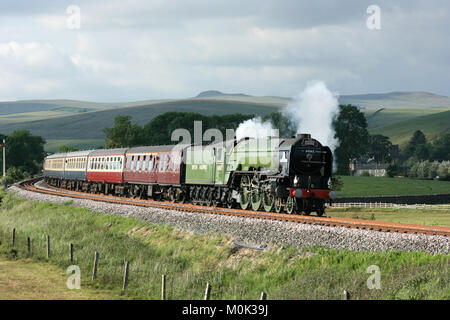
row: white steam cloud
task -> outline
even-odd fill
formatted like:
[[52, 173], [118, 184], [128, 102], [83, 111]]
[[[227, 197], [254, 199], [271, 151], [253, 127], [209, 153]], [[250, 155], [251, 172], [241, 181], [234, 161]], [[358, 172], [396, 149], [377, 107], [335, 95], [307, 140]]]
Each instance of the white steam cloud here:
[[339, 141], [334, 137], [335, 133], [332, 123], [339, 112], [338, 101], [338, 95], [330, 92], [323, 81], [315, 81], [307, 84], [306, 88], [289, 103], [285, 111], [287, 115], [295, 125], [297, 133], [310, 133], [311, 137], [317, 140], [324, 146], [329, 146], [332, 152], [338, 147]]
[[262, 122], [262, 119], [259, 117], [247, 120], [241, 123], [236, 130], [236, 138], [238, 141], [244, 137], [257, 138], [265, 138], [271, 136], [278, 136], [278, 130], [274, 129], [271, 122]]

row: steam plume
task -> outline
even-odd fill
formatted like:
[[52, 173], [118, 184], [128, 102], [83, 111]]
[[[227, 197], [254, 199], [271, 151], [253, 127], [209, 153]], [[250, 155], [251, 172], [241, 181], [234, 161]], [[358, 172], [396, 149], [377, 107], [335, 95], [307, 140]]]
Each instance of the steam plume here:
[[277, 130], [273, 129], [271, 122], [262, 122], [262, 119], [259, 117], [247, 120], [241, 123], [236, 130], [236, 137], [238, 141], [244, 137], [257, 138], [265, 138], [271, 136], [278, 136]]
[[315, 81], [307, 84], [306, 88], [289, 103], [285, 111], [287, 115], [295, 125], [298, 133], [310, 133], [311, 137], [319, 141], [322, 145], [329, 146], [332, 152], [338, 147], [339, 141], [334, 137], [335, 133], [332, 123], [339, 112], [338, 101], [338, 95], [330, 92], [323, 81]]

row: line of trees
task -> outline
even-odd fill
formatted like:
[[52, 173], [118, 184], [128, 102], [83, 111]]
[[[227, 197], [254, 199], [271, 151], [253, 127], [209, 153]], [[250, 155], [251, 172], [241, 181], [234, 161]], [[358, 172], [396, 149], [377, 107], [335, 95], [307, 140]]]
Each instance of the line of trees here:
[[[113, 127], [103, 128], [106, 136], [105, 147], [109, 148], [128, 147], [144, 145], [155, 145], [172, 144], [171, 135], [174, 130], [180, 128], [188, 129], [193, 137], [194, 121], [202, 121], [202, 129], [216, 128], [220, 130], [225, 137], [226, 129], [236, 129], [243, 121], [254, 118], [256, 115], [231, 114], [219, 116], [215, 115], [209, 116], [188, 112], [167, 112], [156, 117], [143, 127], [131, 122], [131, 116], [121, 115], [115, 117]], [[367, 122], [363, 114], [357, 107], [350, 105], [339, 105], [340, 113], [333, 123], [337, 137], [341, 143], [335, 151], [339, 174], [349, 174], [349, 160], [366, 154], [369, 135], [367, 129]], [[279, 112], [272, 112], [263, 117], [263, 122], [270, 121], [274, 128], [278, 129], [281, 137], [290, 137], [296, 133], [295, 127], [287, 117]], [[380, 143], [385, 143], [382, 138]]]
[[196, 113], [188, 112], [167, 112], [154, 118], [143, 127], [131, 122], [131, 116], [119, 115], [114, 118], [114, 127], [107, 127], [103, 130], [106, 136], [105, 143], [105, 148], [110, 148], [129, 147], [145, 145], [156, 145], [175, 144], [171, 140], [171, 136], [173, 131], [179, 128], [187, 129], [193, 138], [194, 132], [194, 121], [202, 121], [202, 130], [204, 131], [211, 128], [215, 128], [220, 130], [225, 138], [227, 129], [235, 129], [244, 121], [255, 117], [254, 115], [230, 114], [220, 116], [216, 115], [208, 116]]

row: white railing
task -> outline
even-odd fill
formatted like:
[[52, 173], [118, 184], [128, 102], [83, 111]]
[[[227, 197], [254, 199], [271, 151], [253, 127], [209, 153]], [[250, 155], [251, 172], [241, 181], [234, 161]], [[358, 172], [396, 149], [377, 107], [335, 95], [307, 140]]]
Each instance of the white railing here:
[[431, 209], [450, 209], [450, 204], [435, 205], [419, 204], [401, 204], [387, 203], [377, 202], [373, 203], [355, 202], [349, 203], [332, 203], [331, 207], [327, 202], [325, 207], [338, 208], [360, 207], [365, 208], [405, 208], [422, 209], [426, 208]]

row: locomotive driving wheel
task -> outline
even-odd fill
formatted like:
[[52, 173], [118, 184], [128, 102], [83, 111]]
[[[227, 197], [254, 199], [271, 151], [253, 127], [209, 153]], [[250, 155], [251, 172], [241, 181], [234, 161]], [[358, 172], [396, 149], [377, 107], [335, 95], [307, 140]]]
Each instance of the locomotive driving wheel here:
[[264, 209], [266, 212], [270, 212], [274, 206], [275, 198], [271, 192], [269, 191], [265, 191], [263, 194], [263, 203]]
[[240, 192], [239, 190], [240, 196], [240, 205], [243, 210], [247, 209], [250, 202], [251, 196], [250, 190], [251, 186], [250, 179], [248, 176], [244, 175], [241, 179], [240, 184]]
[[235, 201], [232, 196], [232, 190], [228, 190], [230, 191], [227, 191], [227, 195], [226, 204], [229, 209], [230, 209], [234, 207]]
[[260, 209], [262, 201], [262, 195], [260, 190], [259, 187], [258, 178], [257, 180], [256, 176], [252, 179], [251, 188], [251, 200], [252, 208], [254, 211], [258, 211]]
[[212, 206], [213, 200], [213, 190], [212, 188], [208, 188], [205, 192], [205, 202], [206, 206]]
[[286, 213], [291, 214], [293, 213], [295, 206], [295, 202], [293, 197], [291, 196], [289, 196], [286, 201], [285, 207]]
[[282, 198], [280, 197], [275, 197], [274, 204], [274, 206], [275, 212], [280, 213], [282, 210], [283, 205], [282, 200]]

